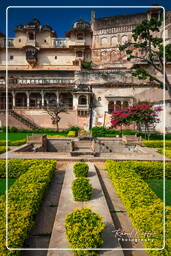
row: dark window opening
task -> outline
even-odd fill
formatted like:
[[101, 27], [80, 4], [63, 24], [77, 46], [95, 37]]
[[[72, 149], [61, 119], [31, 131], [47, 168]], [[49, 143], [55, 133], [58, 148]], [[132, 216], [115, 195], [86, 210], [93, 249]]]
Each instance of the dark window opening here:
[[10, 60], [13, 60], [14, 58], [14, 56], [10, 56]]
[[21, 42], [21, 39], [17, 40], [20, 42]]
[[83, 54], [82, 51], [77, 51], [76, 54], [77, 57], [82, 57]]
[[79, 40], [83, 40], [84, 38], [83, 34], [82, 33], [78, 33], [80, 34], [77, 34], [77, 39]]
[[108, 104], [108, 113], [111, 114], [114, 110], [114, 102], [112, 101], [111, 100]]
[[57, 59], [57, 56], [55, 56], [55, 59]]
[[34, 40], [34, 34], [31, 32], [30, 31], [28, 35], [29, 39], [30, 40]]
[[87, 100], [86, 96], [82, 95], [84, 96], [80, 96], [78, 102], [79, 105], [86, 105], [87, 104]]

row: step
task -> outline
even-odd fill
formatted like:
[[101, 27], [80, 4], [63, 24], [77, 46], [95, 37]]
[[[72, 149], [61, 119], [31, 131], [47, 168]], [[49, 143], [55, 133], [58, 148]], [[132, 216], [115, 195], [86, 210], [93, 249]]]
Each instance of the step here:
[[[103, 217], [103, 221], [106, 225], [106, 226], [103, 232], [103, 238], [104, 242], [100, 249], [99, 253], [105, 256], [113, 256], [111, 255], [120, 256], [124, 256], [123, 251], [119, 242], [117, 238], [115, 238], [113, 231], [115, 227], [112, 220], [108, 207], [98, 176], [95, 168], [93, 164], [89, 164], [89, 180], [93, 187], [93, 194], [91, 200], [87, 202], [78, 202], [73, 200], [72, 189], [72, 182], [74, 178], [73, 171], [73, 164], [67, 164], [66, 172], [62, 189], [59, 201], [57, 212], [55, 219], [51, 237], [49, 245], [49, 248], [47, 256], [61, 256], [65, 255], [72, 256], [73, 252], [68, 250], [68, 243], [65, 232], [64, 224], [66, 215], [72, 211], [77, 208], [89, 207], [95, 212], [99, 213], [99, 215]], [[62, 250], [57, 250], [57, 248], [65, 248], [65, 252]], [[110, 250], [106, 249], [110, 247]]]

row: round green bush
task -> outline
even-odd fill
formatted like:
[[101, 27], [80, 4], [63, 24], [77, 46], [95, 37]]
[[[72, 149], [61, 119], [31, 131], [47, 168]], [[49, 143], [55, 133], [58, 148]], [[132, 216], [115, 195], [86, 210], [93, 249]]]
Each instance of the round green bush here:
[[[68, 214], [65, 220], [65, 226], [67, 238], [72, 248], [99, 248], [103, 243], [102, 237], [102, 233], [104, 229], [105, 226], [102, 221], [102, 217], [88, 209], [89, 208], [85, 208], [81, 209], [77, 209], [72, 212]], [[75, 255], [80, 256], [84, 255], [88, 256], [93, 255], [97, 255], [97, 252], [92, 250], [79, 250], [75, 251]]]
[[89, 169], [88, 164], [81, 162], [77, 163], [74, 165], [74, 175], [77, 177], [87, 177]]
[[79, 201], [86, 201], [90, 200], [92, 193], [92, 186], [89, 182], [88, 178], [82, 177], [78, 178], [77, 178], [73, 181], [72, 186], [72, 193], [73, 191], [74, 200]]

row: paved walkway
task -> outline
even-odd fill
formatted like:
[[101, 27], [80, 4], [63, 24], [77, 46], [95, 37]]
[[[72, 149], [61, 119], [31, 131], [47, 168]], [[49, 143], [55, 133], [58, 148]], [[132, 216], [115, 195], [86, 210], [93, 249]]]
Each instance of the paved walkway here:
[[[86, 206], [91, 207], [92, 210], [99, 213], [103, 218], [103, 220], [106, 225], [103, 234], [103, 238], [104, 242], [101, 248], [104, 248], [104, 249], [100, 250], [100, 254], [102, 254], [105, 256], [109, 256], [113, 255], [118, 256], [123, 256], [123, 252], [118, 240], [114, 237], [114, 233], [112, 232], [115, 228], [108, 208], [107, 203], [100, 184], [96, 171], [93, 164], [89, 164], [90, 169], [89, 174], [90, 183], [92, 184], [93, 188], [93, 194], [91, 200], [87, 202], [78, 202], [73, 200], [72, 189], [72, 182], [74, 178], [73, 171], [73, 165], [69, 164], [67, 167], [63, 186], [61, 194], [58, 208], [53, 229], [51, 238], [49, 248], [68, 248], [68, 242], [66, 238], [65, 229], [64, 224], [66, 215], [72, 211], [76, 208], [82, 208]], [[66, 251], [54, 250], [52, 251], [48, 250], [48, 256], [54, 256], [73, 255], [72, 251]], [[105, 248], [114, 248], [114, 251], [106, 250]]]

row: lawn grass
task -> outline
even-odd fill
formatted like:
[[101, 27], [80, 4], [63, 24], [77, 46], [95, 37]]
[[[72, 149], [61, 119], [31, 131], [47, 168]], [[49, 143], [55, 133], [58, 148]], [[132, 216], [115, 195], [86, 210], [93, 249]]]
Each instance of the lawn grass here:
[[[163, 199], [163, 180], [161, 179], [157, 180], [159, 179], [148, 179], [150, 180], [146, 180], [146, 181], [151, 188], [162, 201]], [[166, 179], [166, 206], [171, 206], [171, 181], [170, 179]]]
[[[6, 179], [4, 178], [0, 178], [0, 195], [4, 194], [6, 189]], [[13, 178], [9, 178], [8, 181], [8, 188], [10, 188], [10, 186], [17, 180]]]
[[[8, 132], [8, 140], [13, 141], [22, 140], [27, 138], [27, 136], [31, 136], [33, 134], [37, 134], [41, 135], [41, 134], [41, 133], [22, 133], [18, 132], [14, 133], [10, 132], [9, 134]], [[6, 134], [5, 132], [1, 132], [0, 135], [0, 140], [6, 140]], [[42, 134], [52, 135], [56, 136], [55, 135], [54, 133], [48, 132], [47, 133], [45, 132], [43, 133]], [[57, 134], [56, 135], [60, 135], [59, 134], [63, 136], [66, 136], [66, 134], [62, 133], [55, 133]]]

